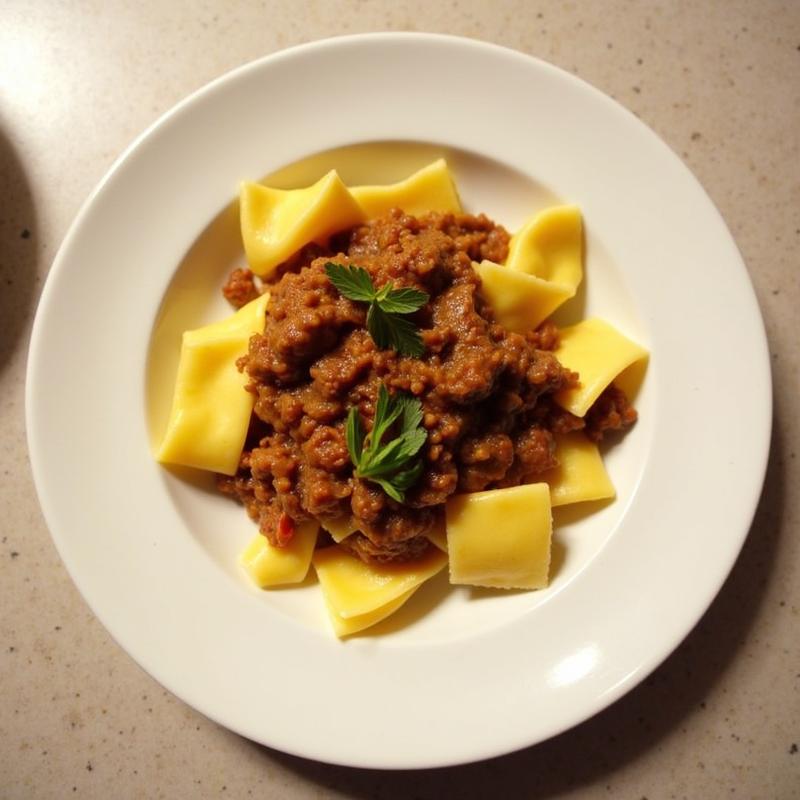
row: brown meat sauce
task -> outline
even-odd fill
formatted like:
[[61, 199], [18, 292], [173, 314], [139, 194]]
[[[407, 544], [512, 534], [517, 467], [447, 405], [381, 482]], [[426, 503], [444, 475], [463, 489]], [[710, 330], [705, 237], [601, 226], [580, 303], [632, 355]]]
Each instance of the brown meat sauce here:
[[[444, 502], [453, 494], [529, 483], [555, 465], [553, 434], [582, 428], [597, 441], [608, 431], [628, 427], [637, 416], [622, 392], [611, 386], [582, 420], [555, 405], [552, 394], [575, 383], [577, 376], [562, 367], [552, 352], [558, 344], [558, 330], [549, 322], [523, 337], [500, 326], [482, 297], [472, 262], [487, 259], [502, 263], [507, 256], [509, 233], [483, 215], [429, 214], [419, 219], [395, 212], [336, 236], [327, 250], [313, 244], [285, 264], [277, 281], [265, 287], [271, 294], [264, 333], [251, 338], [249, 351], [238, 363], [250, 378], [247, 388], [255, 397], [253, 418], [237, 476], [218, 478], [219, 489], [240, 499], [265, 536], [276, 545], [279, 518], [294, 520], [348, 518], [360, 532], [345, 539], [342, 545], [366, 561], [408, 560], [423, 554], [430, 544], [424, 535], [441, 522]], [[379, 384], [416, 395], [422, 403], [427, 440], [421, 452], [425, 469], [402, 505], [389, 498], [377, 485], [354, 477], [343, 430], [348, 409], [356, 405], [367, 430], [371, 428]], [[366, 307], [342, 297], [329, 281], [324, 268], [328, 260], [367, 268], [376, 286], [414, 287], [427, 292], [431, 300], [411, 318], [421, 330], [426, 352], [420, 360], [377, 348], [365, 328]], [[248, 270], [236, 270], [223, 291], [236, 307], [246, 303], [258, 290]]]

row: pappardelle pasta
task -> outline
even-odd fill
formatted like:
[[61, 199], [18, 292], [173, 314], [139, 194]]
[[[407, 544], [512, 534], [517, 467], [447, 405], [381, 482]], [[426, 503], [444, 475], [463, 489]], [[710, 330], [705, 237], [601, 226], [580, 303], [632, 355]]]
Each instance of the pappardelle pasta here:
[[402, 607], [423, 583], [448, 567], [450, 583], [504, 589], [544, 589], [549, 583], [553, 506], [615, 498], [597, 443], [609, 432], [625, 430], [637, 416], [615, 379], [632, 364], [646, 362], [648, 352], [602, 319], [588, 319], [559, 330], [549, 317], [575, 294], [583, 278], [583, 238], [581, 210], [571, 204], [546, 208], [533, 215], [513, 236], [486, 216], [464, 213], [446, 161], [438, 160], [397, 184], [348, 187], [333, 170], [307, 188], [282, 190], [245, 182], [240, 191], [241, 232], [248, 266], [233, 273], [222, 291], [237, 310], [228, 319], [184, 334], [171, 414], [157, 460], [216, 472], [219, 490], [240, 501], [260, 529], [241, 555], [241, 566], [262, 589], [305, 582], [313, 566], [335, 635], [345, 637], [368, 629]]

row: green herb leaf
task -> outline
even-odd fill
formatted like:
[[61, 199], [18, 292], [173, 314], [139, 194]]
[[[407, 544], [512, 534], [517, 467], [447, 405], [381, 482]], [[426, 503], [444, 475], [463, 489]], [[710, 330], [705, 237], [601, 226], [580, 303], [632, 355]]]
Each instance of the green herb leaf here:
[[424, 444], [427, 438], [427, 433], [424, 428], [421, 428], [404, 434], [401, 438], [403, 445], [401, 452], [402, 457], [409, 458], [417, 454]]
[[422, 472], [423, 466], [422, 461], [417, 461], [413, 467], [395, 474], [390, 481], [382, 478], [373, 478], [371, 480], [381, 486], [385, 493], [400, 503], [404, 502], [405, 492], [416, 483]]
[[379, 303], [382, 310], [388, 313], [406, 314], [415, 312], [423, 306], [429, 299], [426, 293], [413, 288], [403, 288], [401, 289], [390, 289], [384, 298], [379, 299]]
[[403, 503], [404, 501], [405, 493], [397, 489], [391, 482], [384, 479], [375, 477], [370, 480], [379, 485], [387, 495], [399, 503]]
[[389, 393], [385, 385], [382, 382], [379, 387], [374, 419], [373, 429], [370, 435], [370, 445], [373, 449], [378, 447], [383, 436], [393, 422], [399, 417], [402, 412], [403, 408]]
[[376, 289], [368, 272], [361, 267], [350, 267], [328, 261], [325, 266], [326, 273], [341, 295], [355, 302], [369, 303], [366, 322], [368, 331], [378, 347], [382, 349], [394, 349], [401, 355], [420, 357], [424, 352], [424, 345], [418, 328], [409, 320], [401, 316], [418, 311], [430, 298], [425, 292], [412, 288], [395, 289], [391, 283], [384, 285], [380, 290]]
[[389, 321], [389, 325], [391, 346], [400, 354], [419, 358], [424, 352], [424, 346], [419, 329], [409, 320], [395, 314], [384, 314]]
[[326, 273], [331, 282], [342, 296], [357, 302], [373, 302], [376, 297], [376, 291], [369, 274], [365, 269], [358, 267], [349, 267], [333, 262], [327, 262], [325, 266]]
[[399, 464], [403, 462], [404, 458], [401, 452], [403, 445], [403, 440], [399, 438], [393, 440], [370, 455], [369, 459], [358, 469], [360, 477], [369, 478], [379, 476], [388, 475], [396, 471]]
[[352, 407], [349, 411], [345, 428], [346, 443], [351, 460], [354, 464], [359, 457], [363, 448], [364, 438], [364, 433], [361, 421], [356, 408]]
[[420, 428], [423, 417], [422, 408], [420, 402], [407, 402], [410, 400], [416, 400], [406, 395], [402, 395], [403, 409], [401, 413], [402, 417], [402, 429], [405, 431], [413, 431]]
[[[356, 408], [351, 408], [348, 414], [345, 431], [348, 450], [357, 477], [371, 481], [381, 486], [385, 493], [398, 502], [404, 502], [405, 493], [420, 477], [423, 467], [422, 461], [416, 457], [426, 440], [427, 432], [421, 424], [423, 417], [421, 402], [416, 398], [401, 392], [391, 396], [385, 385], [381, 384], [379, 388], [372, 431], [365, 436]], [[384, 442], [384, 438], [395, 423], [399, 429], [396, 436]]]
[[380, 308], [377, 304], [373, 303], [369, 307], [366, 321], [367, 329], [376, 345], [381, 349], [389, 349], [393, 347], [393, 337], [391, 327], [391, 321], [385, 313]]
[[404, 492], [416, 483], [422, 473], [423, 465], [421, 461], [417, 461], [413, 466], [406, 470], [400, 472], [395, 475], [393, 479], [393, 484], [396, 489]]

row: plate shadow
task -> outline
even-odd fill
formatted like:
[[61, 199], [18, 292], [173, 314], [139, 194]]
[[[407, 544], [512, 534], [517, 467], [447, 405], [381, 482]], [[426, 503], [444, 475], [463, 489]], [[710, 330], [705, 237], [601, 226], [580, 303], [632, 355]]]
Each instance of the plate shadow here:
[[3, 189], [0, 203], [0, 374], [4, 371], [21, 337], [25, 335], [33, 315], [32, 311], [37, 293], [39, 253], [37, 219], [30, 184], [20, 157], [8, 135], [0, 127], [0, 185]]

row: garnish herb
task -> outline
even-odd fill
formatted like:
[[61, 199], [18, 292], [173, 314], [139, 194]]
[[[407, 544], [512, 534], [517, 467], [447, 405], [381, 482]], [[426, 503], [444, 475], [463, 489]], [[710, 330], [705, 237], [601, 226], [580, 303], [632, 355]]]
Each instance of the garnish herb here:
[[395, 289], [391, 282], [376, 290], [369, 273], [365, 269], [328, 262], [325, 266], [326, 273], [332, 283], [342, 296], [356, 302], [368, 303], [367, 328], [374, 342], [382, 349], [392, 348], [402, 355], [418, 357], [424, 353], [424, 347], [419, 330], [412, 322], [402, 316], [415, 312], [429, 300], [428, 293], [412, 288]]
[[[418, 480], [423, 468], [422, 460], [416, 456], [426, 441], [427, 432], [422, 425], [423, 412], [420, 401], [413, 396], [399, 392], [392, 397], [382, 383], [379, 389], [372, 430], [366, 436], [356, 407], [351, 408], [348, 414], [345, 431], [348, 450], [355, 469], [354, 476], [377, 483], [388, 496], [399, 502], [404, 502], [405, 492]], [[396, 422], [399, 435], [384, 442], [384, 437]]]

